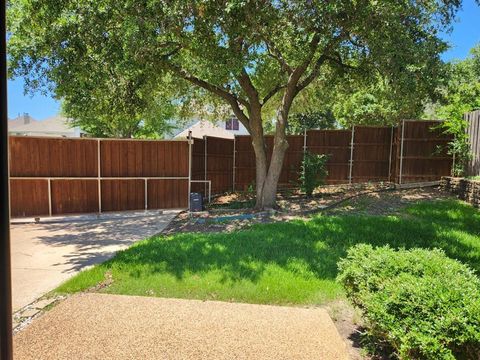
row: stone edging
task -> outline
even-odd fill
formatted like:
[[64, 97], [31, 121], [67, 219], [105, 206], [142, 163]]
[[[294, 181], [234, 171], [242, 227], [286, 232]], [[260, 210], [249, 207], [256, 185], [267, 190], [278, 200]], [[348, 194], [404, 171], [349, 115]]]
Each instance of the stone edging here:
[[480, 207], [480, 181], [476, 180], [470, 180], [465, 178], [451, 177], [443, 177], [441, 181], [441, 187], [442, 189], [458, 196], [459, 199], [466, 201], [476, 207]]

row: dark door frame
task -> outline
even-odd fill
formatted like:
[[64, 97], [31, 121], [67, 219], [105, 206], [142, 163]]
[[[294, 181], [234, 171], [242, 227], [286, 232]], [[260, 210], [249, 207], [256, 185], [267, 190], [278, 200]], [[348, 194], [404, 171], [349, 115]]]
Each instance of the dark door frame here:
[[8, 125], [7, 96], [7, 67], [6, 44], [6, 0], [0, 0], [0, 32], [1, 36], [0, 43], [0, 144], [0, 160], [1, 164], [0, 183], [0, 360], [11, 360], [13, 357], [12, 334], [12, 318], [11, 263], [10, 238], [9, 188]]

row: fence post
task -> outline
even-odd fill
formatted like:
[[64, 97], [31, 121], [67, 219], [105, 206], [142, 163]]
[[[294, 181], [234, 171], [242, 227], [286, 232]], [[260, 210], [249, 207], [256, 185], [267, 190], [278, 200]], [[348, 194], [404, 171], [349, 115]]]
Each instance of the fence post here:
[[352, 126], [352, 131], [350, 148], [350, 152], [349, 169], [349, 184], [352, 184], [352, 180], [353, 164], [354, 146], [355, 128], [355, 126]]
[[190, 200], [191, 186], [192, 166], [192, 146], [193, 142], [192, 137], [192, 133], [193, 132], [189, 131], [188, 136], [189, 156], [189, 165], [188, 184], [188, 195], [187, 193], [188, 199], [188, 210], [190, 210]]
[[235, 172], [236, 166], [235, 168], [236, 154], [236, 136], [234, 136], [233, 143], [233, 165], [232, 178], [233, 176], [232, 183], [232, 191], [235, 191]]
[[144, 200], [145, 210], [149, 209], [148, 208], [148, 181], [146, 177], [144, 180]]
[[[203, 138], [204, 138], [204, 180], [207, 181], [207, 168], [208, 154], [208, 150], [207, 142], [208, 136], [205, 135]], [[207, 186], [206, 181], [204, 184], [204, 193], [206, 196]]]
[[101, 179], [101, 155], [100, 151], [101, 148], [100, 139], [97, 139], [97, 171], [98, 191], [98, 206], [99, 214], [102, 213], [102, 208]]
[[49, 216], [52, 216], [52, 207], [51, 190], [51, 179], [49, 178], [47, 179], [48, 187], [48, 200]]
[[402, 130], [401, 137], [400, 156], [399, 175], [399, 182], [400, 186], [402, 184], [403, 166], [403, 157], [404, 139], [404, 130], [405, 120], [402, 120]]
[[304, 139], [303, 150], [304, 154], [306, 153], [307, 149], [307, 130], [305, 127], [304, 132]]
[[392, 161], [393, 145], [393, 141], [394, 127], [392, 124], [391, 129], [390, 143], [389, 160], [389, 164], [388, 177], [388, 181], [391, 182], [391, 169]]
[[[452, 163], [451, 176], [454, 177], [455, 175], [455, 166], [456, 156], [455, 156], [456, 154], [454, 150], [452, 158]], [[455, 134], [454, 136], [454, 142], [455, 140]]]

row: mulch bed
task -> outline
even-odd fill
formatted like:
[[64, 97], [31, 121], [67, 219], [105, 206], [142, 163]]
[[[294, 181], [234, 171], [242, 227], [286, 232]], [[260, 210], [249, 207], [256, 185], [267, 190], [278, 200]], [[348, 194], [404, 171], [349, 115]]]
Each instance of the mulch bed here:
[[308, 198], [298, 192], [285, 192], [278, 195], [278, 208], [273, 211], [256, 211], [253, 207], [253, 195], [248, 193], [233, 193], [220, 196], [214, 199], [207, 207], [205, 211], [196, 213], [181, 212], [162, 233], [169, 234], [184, 232], [232, 232], [259, 223], [266, 223], [304, 218], [320, 212], [326, 215], [391, 215], [398, 214], [402, 208], [418, 201], [452, 197], [438, 187], [431, 187], [397, 190], [390, 184], [355, 184], [353, 185], [336, 185], [324, 186], [317, 191], [312, 198]]

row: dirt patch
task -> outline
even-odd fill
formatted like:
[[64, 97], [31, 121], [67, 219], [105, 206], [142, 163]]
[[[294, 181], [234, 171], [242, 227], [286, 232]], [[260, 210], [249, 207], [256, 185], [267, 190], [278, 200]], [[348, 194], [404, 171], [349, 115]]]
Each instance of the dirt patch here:
[[197, 213], [182, 212], [170, 223], [163, 233], [168, 234], [183, 232], [231, 232], [251, 226], [255, 224], [289, 220], [307, 217], [317, 213], [322, 213], [326, 215], [395, 215], [400, 213], [403, 208], [419, 201], [442, 199], [453, 197], [438, 187], [429, 187], [414, 189], [395, 190], [390, 184], [354, 184], [356, 185], [326, 186], [319, 189], [311, 199], [297, 192], [286, 192], [278, 195], [278, 208], [273, 211], [255, 211], [252, 207], [254, 203], [252, 194], [246, 193], [231, 193], [216, 198], [212, 203], [207, 206], [206, 211]]
[[347, 349], [351, 360], [363, 360], [368, 358], [362, 350], [361, 344], [362, 326], [361, 314], [356, 310], [347, 302], [344, 300], [337, 300], [324, 306], [333, 321], [338, 332], [347, 345]]
[[326, 211], [325, 214], [332, 215], [340, 215], [344, 214], [355, 215], [397, 215], [406, 207], [420, 201], [432, 201], [442, 199], [448, 199], [453, 198], [450, 194], [437, 187], [426, 187], [424, 188], [397, 190], [382, 192], [373, 192], [349, 199]]
[[353, 307], [350, 303], [345, 300], [337, 300], [322, 306], [329, 314], [339, 334], [347, 346], [350, 360], [389, 360], [395, 358], [390, 348], [384, 347], [373, 338], [369, 338], [362, 317], [361, 312]]

